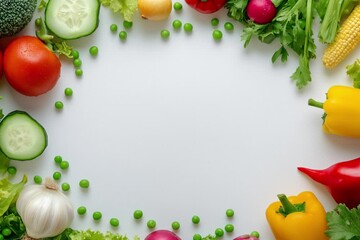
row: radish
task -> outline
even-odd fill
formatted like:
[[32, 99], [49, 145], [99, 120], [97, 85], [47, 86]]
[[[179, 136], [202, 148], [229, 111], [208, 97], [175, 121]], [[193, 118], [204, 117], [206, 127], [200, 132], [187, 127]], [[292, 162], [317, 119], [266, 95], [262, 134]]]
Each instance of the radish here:
[[152, 232], [144, 239], [147, 240], [181, 240], [181, 238], [179, 237], [174, 233], [170, 231], [166, 230], [157, 230]]
[[270, 23], [275, 16], [277, 12], [277, 10], [274, 4], [271, 0], [250, 0], [247, 5], [246, 12], [250, 20], [251, 20], [255, 23], [259, 24], [263, 24]]

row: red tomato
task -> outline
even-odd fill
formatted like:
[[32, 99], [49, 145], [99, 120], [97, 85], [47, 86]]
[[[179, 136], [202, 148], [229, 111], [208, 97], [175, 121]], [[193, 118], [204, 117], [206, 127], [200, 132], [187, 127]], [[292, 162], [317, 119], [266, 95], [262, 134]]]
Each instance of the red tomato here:
[[51, 90], [56, 84], [60, 76], [61, 66], [60, 60], [52, 51], [48, 49], [44, 43], [37, 38], [32, 36], [21, 36], [12, 41], [6, 48], [4, 53], [3, 64], [5, 78], [12, 87], [20, 93], [27, 96], [37, 96], [45, 93]]
[[224, 6], [227, 1], [228, 0], [185, 0], [188, 5], [199, 12], [202, 13], [208, 14], [213, 13], [219, 10], [224, 7]]

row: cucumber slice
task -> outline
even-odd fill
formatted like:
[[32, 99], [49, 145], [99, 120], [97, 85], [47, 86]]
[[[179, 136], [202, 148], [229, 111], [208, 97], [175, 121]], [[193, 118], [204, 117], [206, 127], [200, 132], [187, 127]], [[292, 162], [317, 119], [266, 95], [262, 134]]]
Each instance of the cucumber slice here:
[[53, 33], [60, 38], [68, 40], [75, 39], [90, 35], [92, 33], [97, 29], [99, 22], [100, 3], [99, 0], [49, 0], [46, 7], [45, 14], [45, 23], [48, 29]]
[[22, 111], [13, 111], [4, 117], [0, 124], [0, 149], [3, 154], [10, 159], [15, 160], [31, 160], [42, 154], [47, 146], [47, 134], [44, 128], [34, 119], [27, 113]]

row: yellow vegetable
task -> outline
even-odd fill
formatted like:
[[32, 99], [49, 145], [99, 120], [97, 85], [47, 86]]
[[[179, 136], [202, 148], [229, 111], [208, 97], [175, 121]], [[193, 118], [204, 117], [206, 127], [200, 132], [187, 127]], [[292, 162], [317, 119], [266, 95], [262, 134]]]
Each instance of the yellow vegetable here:
[[341, 26], [335, 38], [334, 42], [330, 43], [325, 50], [323, 58], [323, 63], [325, 67], [331, 69], [338, 65], [341, 61], [345, 59], [348, 54], [360, 43], [360, 3], [354, 9]]
[[266, 218], [274, 235], [276, 240], [327, 240], [328, 238], [325, 234], [325, 230], [327, 229], [326, 216], [326, 212], [323, 206], [312, 192], [306, 191], [296, 196], [292, 196], [288, 198], [283, 194], [279, 194], [278, 197], [280, 201], [270, 204], [266, 211]]
[[355, 88], [347, 86], [333, 86], [328, 89], [326, 96], [327, 98], [324, 103], [309, 99], [308, 104], [315, 107], [322, 108], [325, 113], [323, 117], [323, 128], [325, 132], [342, 136], [352, 137], [356, 138], [360, 138], [360, 89]]

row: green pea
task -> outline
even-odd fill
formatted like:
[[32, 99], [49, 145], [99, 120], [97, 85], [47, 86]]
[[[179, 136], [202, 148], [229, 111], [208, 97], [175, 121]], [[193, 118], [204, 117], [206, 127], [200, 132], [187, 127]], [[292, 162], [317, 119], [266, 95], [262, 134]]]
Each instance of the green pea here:
[[170, 32], [168, 30], [164, 29], [163, 29], [160, 34], [162, 35], [160, 36], [164, 39], [168, 39], [170, 36]]
[[211, 19], [211, 25], [213, 26], [217, 26], [219, 23], [219, 19], [218, 18], [215, 18]]
[[63, 109], [64, 105], [63, 102], [59, 101], [56, 101], [54, 105], [55, 105], [55, 108], [59, 110], [62, 109]]
[[175, 2], [173, 6], [173, 7], [175, 11], [179, 11], [182, 10], [183, 7], [181, 3], [179, 2]]
[[193, 236], [193, 240], [202, 240], [202, 236], [199, 234], [194, 234]]
[[143, 212], [140, 210], [135, 210], [133, 214], [133, 217], [136, 219], [141, 219], [143, 216]]
[[147, 227], [150, 229], [152, 229], [156, 227], [156, 221], [154, 220], [148, 220], [147, 223]]
[[225, 231], [229, 233], [234, 231], [234, 225], [232, 224], [226, 224], [225, 227]]
[[217, 228], [215, 231], [215, 235], [218, 237], [222, 237], [224, 234], [224, 230], [220, 228]]
[[81, 179], [83, 180], [80, 180], [79, 185], [81, 188], [89, 188], [90, 182], [89, 184], [89, 180], [85, 179]]
[[79, 68], [75, 70], [75, 75], [79, 77], [83, 75], [83, 70]]
[[260, 236], [259, 232], [255, 231], [252, 231], [250, 234], [250, 236], [258, 238], [260, 238]]
[[5, 237], [7, 237], [11, 235], [12, 233], [11, 229], [7, 228], [3, 228], [1, 232], [1, 234]]
[[1, 233], [0, 235], [0, 240], [4, 240], [5, 239], [3, 235]]
[[40, 18], [36, 18], [38, 19], [35, 19], [35, 26], [37, 27], [41, 27], [42, 21]]
[[234, 210], [232, 209], [227, 209], [226, 212], [226, 216], [229, 217], [233, 217], [234, 215]]
[[171, 224], [173, 230], [178, 230], [180, 227], [180, 223], [177, 221], [172, 222], [172, 226]]
[[[69, 88], [65, 88], [64, 92], [65, 96], [69, 97], [73, 95], [73, 90], [72, 89], [68, 87]], [[60, 162], [61, 164], [61, 161]]]
[[62, 183], [61, 187], [63, 191], [69, 191], [70, 189], [70, 184], [68, 183]]
[[125, 29], [129, 29], [132, 28], [133, 24], [133, 22], [127, 21], [123, 21], [123, 25]]
[[41, 184], [42, 182], [42, 177], [38, 175], [35, 175], [33, 179], [36, 184]]
[[73, 50], [72, 49], [71, 56], [75, 59], [79, 58], [80, 55], [78, 51], [77, 50]]
[[67, 161], [62, 161], [60, 164], [60, 168], [63, 170], [70, 168], [69, 167], [69, 162]]
[[78, 206], [77, 213], [80, 215], [84, 215], [87, 211], [86, 207], [84, 206], [80, 206], [79, 208]]
[[79, 58], [77, 58], [73, 60], [73, 66], [77, 68], [79, 68], [82, 64], [82, 60]]
[[177, 30], [181, 28], [182, 24], [183, 23], [179, 20], [174, 20], [172, 23], [173, 28]]
[[123, 41], [127, 39], [127, 32], [125, 31], [120, 31], [119, 36], [120, 40], [124, 40]]
[[226, 22], [224, 25], [225, 30], [230, 31], [234, 30], [234, 25], [230, 22]]
[[118, 227], [119, 225], [119, 220], [116, 218], [111, 218], [110, 221], [110, 225], [114, 227]]
[[89, 48], [89, 52], [91, 56], [95, 56], [98, 55], [98, 47], [96, 46], [92, 46]]
[[57, 171], [53, 173], [53, 179], [56, 180], [60, 180], [62, 175], [60, 172]]
[[192, 217], [192, 222], [195, 224], [199, 224], [200, 222], [200, 217], [195, 215]]
[[111, 24], [110, 26], [110, 30], [111, 32], [115, 32], [119, 29], [118, 28], [117, 24]]
[[93, 214], [93, 219], [97, 221], [101, 219], [102, 217], [102, 213], [98, 211], [95, 211]]
[[58, 155], [59, 156], [55, 156], [54, 159], [55, 163], [60, 164], [62, 161], [62, 157]]
[[7, 168], [7, 172], [11, 175], [15, 175], [17, 172], [17, 171], [16, 167], [12, 166], [10, 166]]
[[212, 35], [214, 40], [218, 41], [221, 40], [223, 35], [221, 31], [216, 29], [217, 30], [214, 30]]
[[185, 23], [184, 26], [184, 30], [187, 32], [192, 32], [193, 30], [193, 25], [190, 23]]

